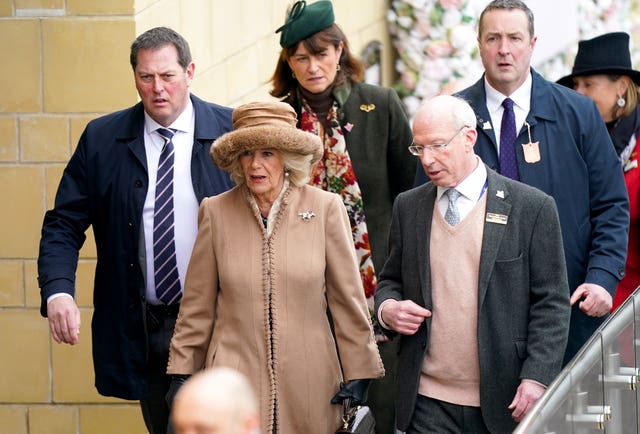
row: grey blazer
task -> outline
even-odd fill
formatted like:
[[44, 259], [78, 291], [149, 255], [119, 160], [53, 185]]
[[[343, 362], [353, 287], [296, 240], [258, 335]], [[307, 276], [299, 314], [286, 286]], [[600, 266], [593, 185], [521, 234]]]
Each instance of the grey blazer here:
[[[506, 178], [487, 168], [488, 180], [486, 214], [492, 213], [508, 217], [505, 225], [485, 220], [479, 269], [478, 296], [478, 326], [481, 407], [485, 423], [492, 432], [511, 432], [516, 425], [507, 407], [513, 399], [521, 379], [529, 379], [548, 385], [560, 371], [567, 340], [570, 310], [566, 270], [559, 222], [554, 199], [534, 188]], [[429, 253], [431, 222], [436, 195], [436, 186], [429, 183], [400, 194], [394, 204], [389, 246], [389, 255], [381, 273], [375, 296], [375, 309], [386, 299], [410, 300], [428, 309], [432, 308]], [[428, 350], [430, 322], [428, 318], [413, 336], [401, 335], [396, 390], [397, 425], [402, 432], [408, 427], [414, 409], [423, 358]]]

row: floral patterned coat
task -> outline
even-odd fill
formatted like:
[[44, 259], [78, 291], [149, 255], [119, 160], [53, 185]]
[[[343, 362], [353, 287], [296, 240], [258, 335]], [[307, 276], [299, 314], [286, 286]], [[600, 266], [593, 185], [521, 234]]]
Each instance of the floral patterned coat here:
[[[354, 252], [349, 223], [344, 206], [338, 196], [310, 186], [291, 187], [277, 200], [278, 209], [270, 236], [266, 232], [257, 208], [250, 199], [250, 194], [246, 186], [239, 186], [230, 191], [203, 201], [199, 216], [199, 231], [188, 270], [181, 307], [170, 349], [168, 374], [190, 374], [207, 367], [224, 366], [236, 369], [248, 376], [260, 400], [262, 433], [333, 433], [340, 424], [341, 406], [329, 404], [342, 380], [382, 377], [384, 370], [374, 339]], [[327, 309], [331, 312], [335, 329], [332, 335]]]

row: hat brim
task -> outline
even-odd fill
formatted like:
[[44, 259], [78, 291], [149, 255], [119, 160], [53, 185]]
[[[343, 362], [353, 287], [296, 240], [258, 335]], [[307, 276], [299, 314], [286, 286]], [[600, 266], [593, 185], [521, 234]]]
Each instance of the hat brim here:
[[299, 154], [312, 156], [311, 165], [320, 160], [323, 152], [322, 141], [317, 135], [294, 128], [286, 128], [270, 126], [257, 126], [229, 132], [217, 139], [211, 146], [210, 155], [217, 166], [226, 171], [230, 171], [233, 166], [243, 152], [259, 149], [271, 149]]
[[573, 88], [573, 78], [576, 77], [587, 76], [600, 74], [609, 75], [607, 74], [618, 75], [625, 75], [630, 77], [633, 82], [640, 86], [640, 72], [632, 69], [618, 68], [595, 68], [593, 69], [585, 70], [573, 73], [557, 80], [556, 83], [557, 83], [566, 87]]

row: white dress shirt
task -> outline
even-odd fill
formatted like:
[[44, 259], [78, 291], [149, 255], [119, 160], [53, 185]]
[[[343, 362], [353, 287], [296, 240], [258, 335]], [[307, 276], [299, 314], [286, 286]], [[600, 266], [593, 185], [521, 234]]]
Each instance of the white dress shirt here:
[[[191, 158], [195, 126], [195, 117], [191, 100], [189, 99], [188, 105], [180, 116], [168, 127], [177, 130], [172, 138], [174, 145], [174, 224], [177, 265], [181, 287], [184, 288], [185, 275], [197, 233], [197, 221], [199, 205], [193, 189], [191, 174]], [[160, 304], [155, 292], [153, 238], [155, 191], [159, 158], [165, 141], [156, 131], [161, 125], [156, 122], [145, 112], [144, 140], [149, 180], [149, 186], [143, 209], [142, 221], [144, 230], [146, 269], [146, 299], [149, 304]], [[57, 297], [65, 296], [72, 298], [70, 294], [64, 293], [57, 293], [47, 297], [47, 304]]]
[[[177, 130], [172, 139], [174, 146], [174, 210], [176, 257], [181, 286], [183, 288], [188, 264], [197, 234], [197, 223], [199, 204], [194, 192], [191, 175], [191, 158], [193, 145], [195, 124], [195, 117], [191, 100], [183, 112], [168, 128]], [[151, 304], [160, 304], [155, 292], [153, 238], [155, 191], [159, 158], [165, 142], [155, 129], [164, 128], [145, 113], [144, 139], [149, 180], [149, 185], [143, 209], [142, 219], [144, 228], [146, 263], [146, 294], [147, 302]]]
[[496, 139], [496, 144], [498, 157], [500, 153], [499, 145], [500, 141], [501, 123], [504, 110], [502, 104], [504, 99], [508, 97], [513, 100], [514, 104], [513, 108], [514, 110], [516, 130], [516, 136], [519, 135], [530, 109], [532, 82], [530, 71], [525, 81], [515, 92], [508, 96], [504, 95], [490, 85], [485, 76], [486, 107], [491, 117], [491, 121]]
[[[472, 173], [465, 178], [455, 189], [461, 194], [456, 203], [461, 221], [468, 215], [486, 189], [487, 175], [486, 167], [479, 157], [476, 156], [477, 162], [477, 166]], [[436, 204], [440, 213], [444, 216], [448, 206], [448, 198], [445, 193], [449, 188], [437, 186]]]

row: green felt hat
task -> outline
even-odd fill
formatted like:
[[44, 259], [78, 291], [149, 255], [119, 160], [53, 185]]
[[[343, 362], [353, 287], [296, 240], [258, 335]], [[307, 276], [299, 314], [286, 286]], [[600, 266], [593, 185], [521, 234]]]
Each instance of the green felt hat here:
[[280, 44], [283, 48], [287, 48], [308, 37], [330, 26], [334, 23], [335, 19], [331, 1], [327, 0], [321, 0], [307, 5], [305, 0], [298, 1], [293, 5], [284, 25], [277, 29], [275, 33], [281, 32]]

